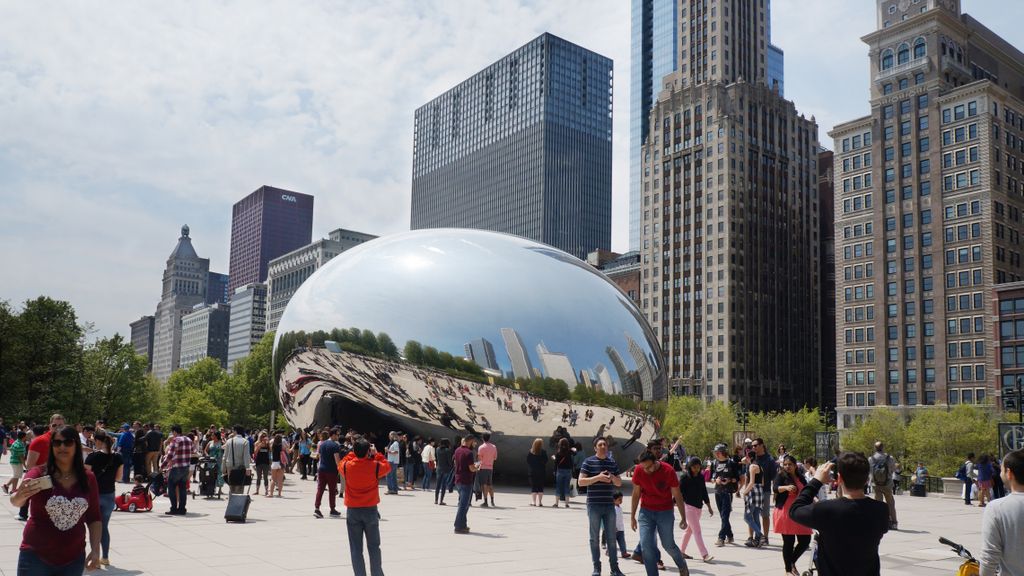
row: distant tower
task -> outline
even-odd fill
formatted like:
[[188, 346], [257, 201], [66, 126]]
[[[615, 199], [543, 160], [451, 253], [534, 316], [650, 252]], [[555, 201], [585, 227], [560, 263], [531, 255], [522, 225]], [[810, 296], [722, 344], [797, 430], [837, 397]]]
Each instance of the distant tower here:
[[232, 297], [238, 287], [267, 281], [269, 261], [311, 243], [312, 234], [313, 210], [314, 196], [267, 186], [262, 186], [233, 205], [232, 220], [228, 295]]
[[155, 313], [152, 372], [161, 381], [166, 381], [170, 374], [179, 367], [181, 339], [181, 316], [192, 310], [195, 305], [205, 303], [207, 295], [207, 286], [209, 271], [209, 260], [198, 256], [192, 245], [189, 235], [189, 228], [186, 224], [182, 229], [176, 247], [168, 258], [162, 281], [162, 297]]
[[467, 343], [464, 347], [468, 358], [484, 369], [499, 370], [493, 346], [489, 341], [483, 338], [479, 338]]

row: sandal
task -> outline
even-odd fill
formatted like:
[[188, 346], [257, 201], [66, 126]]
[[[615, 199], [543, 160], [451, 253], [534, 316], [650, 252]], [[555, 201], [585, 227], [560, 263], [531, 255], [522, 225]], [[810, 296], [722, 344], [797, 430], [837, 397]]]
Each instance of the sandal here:
[[702, 557], [702, 561], [706, 563], [711, 563], [714, 557], [709, 554], [708, 554]]

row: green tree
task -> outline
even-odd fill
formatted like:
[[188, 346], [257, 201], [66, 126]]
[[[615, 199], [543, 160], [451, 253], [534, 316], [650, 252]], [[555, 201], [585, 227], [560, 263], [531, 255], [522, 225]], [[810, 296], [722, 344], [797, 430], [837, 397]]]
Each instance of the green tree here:
[[997, 421], [991, 414], [975, 406], [959, 405], [950, 410], [930, 409], [916, 412], [906, 429], [907, 460], [904, 464], [904, 471], [911, 469], [917, 461], [924, 461], [932, 475], [953, 476], [967, 453], [996, 453], [998, 445]]
[[424, 356], [422, 344], [414, 340], [410, 340], [406, 342], [403, 352], [406, 361], [414, 365], [422, 365], [424, 362]]
[[398, 359], [398, 351], [397, 347], [389, 335], [384, 332], [379, 332], [377, 335], [377, 340], [381, 354], [390, 359]]
[[219, 401], [218, 405], [229, 413], [230, 417], [248, 425], [269, 421], [270, 411], [279, 409], [278, 388], [273, 372], [272, 359], [274, 332], [267, 332], [246, 358], [236, 363], [231, 383], [220, 385], [214, 397]]
[[874, 443], [879, 440], [884, 444], [888, 453], [899, 459], [905, 458], [907, 451], [906, 435], [907, 426], [905, 417], [899, 412], [886, 407], [877, 407], [841, 437], [841, 445], [843, 450], [855, 451], [870, 455], [874, 450]]
[[195, 428], [204, 429], [212, 424], [219, 425], [224, 423], [227, 418], [227, 412], [215, 405], [205, 390], [197, 388], [189, 387], [183, 390], [176, 400], [169, 404], [170, 408], [164, 419], [169, 424], [180, 424], [184, 429]]
[[369, 329], [362, 329], [359, 340], [360, 345], [370, 354], [377, 354], [380, 352], [379, 345], [377, 338]]
[[662, 435], [673, 440], [678, 437], [682, 437], [683, 445], [689, 454], [703, 456], [710, 454], [717, 443], [731, 444], [734, 430], [738, 430], [735, 412], [732, 406], [719, 402], [705, 403], [698, 398], [689, 396], [672, 397], [668, 403], [662, 429]]
[[765, 440], [769, 453], [775, 455], [777, 445], [785, 445], [789, 453], [800, 459], [815, 455], [815, 433], [822, 431], [822, 414], [816, 409], [805, 408], [795, 412], [785, 412], [751, 413], [750, 426], [757, 436]]
[[12, 379], [3, 383], [5, 398], [9, 387], [16, 402], [16, 416], [23, 418], [30, 418], [40, 421], [47, 419], [51, 413], [60, 412], [71, 422], [93, 416], [84, 410], [88, 397], [82, 385], [82, 347], [85, 331], [78, 323], [76, 314], [70, 303], [45, 297], [40, 297], [26, 302], [14, 325], [13, 365], [17, 371]]
[[159, 404], [159, 388], [154, 378], [146, 376], [146, 358], [135, 353], [134, 346], [117, 333], [113, 337], [100, 339], [85, 349], [83, 361], [84, 369], [84, 387], [88, 392], [83, 409], [96, 416], [105, 418], [108, 422], [129, 421], [136, 419], [150, 420], [157, 416], [156, 411]]

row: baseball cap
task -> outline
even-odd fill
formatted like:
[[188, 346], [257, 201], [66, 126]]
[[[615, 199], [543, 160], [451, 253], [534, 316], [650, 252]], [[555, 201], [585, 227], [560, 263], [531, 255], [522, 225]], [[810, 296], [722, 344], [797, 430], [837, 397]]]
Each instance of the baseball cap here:
[[722, 443], [718, 443], [720, 444], [715, 445], [714, 450], [715, 452], [719, 452], [726, 453], [727, 449], [726, 445]]
[[131, 426], [127, 423], [123, 423], [121, 426], [122, 429], [129, 429], [130, 427]]

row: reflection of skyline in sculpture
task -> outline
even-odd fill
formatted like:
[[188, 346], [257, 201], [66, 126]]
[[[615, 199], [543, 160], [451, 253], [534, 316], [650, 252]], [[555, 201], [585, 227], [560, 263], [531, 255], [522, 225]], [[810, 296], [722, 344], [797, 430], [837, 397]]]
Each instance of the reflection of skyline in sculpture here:
[[628, 395], [636, 395], [639, 393], [637, 389], [636, 382], [637, 378], [635, 373], [628, 371], [618, 350], [612, 346], [607, 346], [606, 352], [616, 371], [619, 376], [619, 380], [621, 384], [621, 393]]
[[482, 368], [496, 371], [500, 371], [496, 358], [494, 348], [490, 341], [484, 338], [478, 338], [465, 344], [465, 350], [467, 358], [475, 363]]
[[610, 373], [602, 363], [598, 363], [594, 368], [594, 372], [599, 386], [605, 393], [612, 394], [616, 393]]
[[557, 353], [549, 351], [542, 340], [536, 347], [538, 356], [545, 373], [546, 377], [564, 381], [571, 389], [578, 383], [576, 377], [575, 371], [567, 355], [562, 353]]
[[501, 328], [500, 332], [505, 344], [506, 350], [511, 362], [513, 377], [517, 379], [521, 378], [529, 380], [533, 377], [533, 368], [526, 350], [518, 333], [513, 328]]
[[645, 355], [643, 350], [637, 342], [627, 333], [628, 351], [633, 358], [637, 366], [641, 387], [641, 395], [644, 400], [649, 400], [654, 398], [654, 384], [648, 359]]

